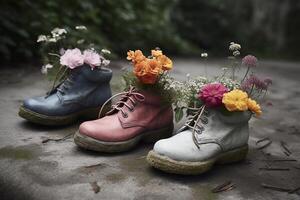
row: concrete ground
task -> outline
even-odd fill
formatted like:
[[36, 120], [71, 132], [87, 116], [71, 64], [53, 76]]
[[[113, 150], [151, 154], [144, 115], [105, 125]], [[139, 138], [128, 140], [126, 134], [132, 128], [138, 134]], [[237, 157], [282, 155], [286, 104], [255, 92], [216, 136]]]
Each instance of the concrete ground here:
[[[152, 146], [143, 144], [131, 151], [119, 154], [101, 154], [81, 150], [75, 146], [71, 137], [62, 141], [44, 141], [48, 138], [60, 138], [73, 133], [77, 130], [79, 123], [71, 126], [55, 128], [39, 126], [27, 122], [17, 116], [18, 108], [24, 98], [45, 94], [50, 85], [40, 73], [37, 68], [17, 68], [1, 69], [0, 76], [0, 199], [4, 200], [23, 199], [21, 200], [34, 199], [40, 200], [65, 199], [162, 199], [166, 200], [189, 199], [230, 199], [277, 200], [300, 199], [299, 192], [291, 193], [262, 188], [262, 183], [289, 189], [294, 189], [300, 186], [300, 124], [298, 123], [300, 114], [300, 63], [272, 62], [262, 62], [257, 70], [264, 76], [272, 77], [274, 83], [270, 91], [269, 100], [263, 105], [264, 113], [260, 119], [252, 119], [250, 123], [251, 131], [249, 154], [246, 161], [240, 163], [222, 166], [215, 166], [213, 170], [205, 174], [197, 176], [187, 176], [171, 175], [155, 170], [148, 166], [145, 160], [145, 156]], [[204, 65], [198, 60], [175, 60], [174, 76], [179, 79], [184, 79], [186, 74], [199, 75], [204, 73]], [[229, 180], [235, 185], [232, 190], [218, 193], [212, 193], [211, 189]], [[120, 68], [114, 68], [115, 75], [113, 79], [112, 86], [115, 92], [120, 90]], [[273, 143], [260, 151], [255, 142], [268, 136]], [[218, 61], [205, 64], [209, 75], [213, 75], [222, 65], [217, 68]], [[285, 168], [285, 171], [268, 171], [260, 169], [267, 166]], [[287, 156], [280, 142], [284, 142], [292, 154]], [[279, 161], [282, 159], [290, 159], [290, 161]]]

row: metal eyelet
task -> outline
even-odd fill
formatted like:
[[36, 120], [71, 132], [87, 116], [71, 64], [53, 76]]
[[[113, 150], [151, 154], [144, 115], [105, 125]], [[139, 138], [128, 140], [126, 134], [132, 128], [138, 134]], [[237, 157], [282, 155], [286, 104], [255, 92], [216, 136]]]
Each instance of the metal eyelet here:
[[201, 132], [201, 133], [206, 129], [202, 126], [200, 126], [199, 129]]
[[208, 124], [208, 119], [206, 117], [202, 117], [204, 118], [201, 118], [202, 123], [204, 124]]
[[207, 117], [211, 116], [210, 115], [210, 112], [208, 111], [204, 111], [204, 115]]
[[128, 116], [128, 114], [126, 113], [124, 113], [122, 114], [124, 118], [127, 118]]

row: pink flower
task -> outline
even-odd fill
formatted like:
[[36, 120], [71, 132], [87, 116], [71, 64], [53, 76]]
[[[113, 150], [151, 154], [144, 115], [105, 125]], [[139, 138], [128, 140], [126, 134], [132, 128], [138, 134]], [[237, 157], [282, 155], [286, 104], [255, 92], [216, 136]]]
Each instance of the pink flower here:
[[257, 59], [255, 56], [251, 55], [249, 55], [245, 56], [242, 60], [242, 64], [248, 67], [256, 67], [257, 65], [258, 60]]
[[84, 61], [84, 58], [81, 52], [78, 48], [74, 48], [76, 49], [70, 49], [66, 50], [64, 54], [60, 57], [60, 64], [68, 67], [72, 69], [73, 69], [79, 66], [83, 65]]
[[273, 82], [271, 78], [267, 77], [269, 78], [265, 78], [264, 81], [264, 82], [267, 86], [272, 85]]
[[255, 75], [251, 75], [242, 83], [241, 88], [241, 89], [246, 91], [251, 90], [252, 87], [255, 87], [256, 89], [265, 90], [269, 87], [268, 86], [267, 82], [266, 82], [262, 80], [256, 76]]
[[228, 92], [228, 89], [223, 85], [219, 83], [210, 83], [212, 84], [207, 84], [204, 86], [202, 88], [198, 95], [198, 98], [204, 102], [208, 107], [217, 107], [221, 105], [222, 105], [222, 100], [224, 93]]
[[100, 55], [96, 52], [92, 50], [86, 50], [83, 52], [84, 62], [85, 63], [91, 66], [91, 68], [95, 68], [96, 66], [100, 66], [101, 64], [101, 60]]

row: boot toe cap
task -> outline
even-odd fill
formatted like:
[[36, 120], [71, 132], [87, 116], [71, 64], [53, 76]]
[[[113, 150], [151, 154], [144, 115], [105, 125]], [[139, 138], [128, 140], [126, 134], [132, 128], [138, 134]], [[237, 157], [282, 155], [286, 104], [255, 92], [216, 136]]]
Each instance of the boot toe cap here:
[[192, 136], [190, 131], [186, 131], [178, 134], [170, 138], [161, 140], [155, 143], [153, 150], [158, 154], [169, 158], [178, 161], [185, 161], [189, 162], [202, 161], [213, 158], [216, 155], [221, 151], [220, 147], [216, 144], [212, 143], [206, 144], [202, 144], [199, 149], [196, 146], [193, 141]]
[[80, 134], [88, 136], [94, 138], [96, 138], [97, 132], [96, 126], [95, 126], [93, 121], [89, 121], [82, 123], [79, 128], [79, 130]]
[[184, 151], [169, 139], [164, 139], [162, 140], [158, 140], [160, 141], [156, 142], [153, 149], [154, 151], [155, 152], [160, 155], [165, 156], [174, 160], [182, 160], [186, 159]]
[[34, 98], [30, 98], [23, 101], [23, 106], [24, 108], [32, 111], [37, 112], [39, 113], [40, 111], [40, 101], [39, 103], [38, 99]]

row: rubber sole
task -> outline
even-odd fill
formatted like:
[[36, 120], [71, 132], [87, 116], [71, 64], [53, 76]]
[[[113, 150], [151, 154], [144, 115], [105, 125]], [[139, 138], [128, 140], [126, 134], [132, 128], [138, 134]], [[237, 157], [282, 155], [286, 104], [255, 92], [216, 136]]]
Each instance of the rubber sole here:
[[248, 151], [248, 145], [245, 145], [245, 146], [225, 152], [216, 157], [206, 161], [195, 162], [177, 161], [163, 155], [161, 155], [152, 150], [148, 153], [147, 158], [147, 162], [153, 167], [166, 172], [175, 174], [190, 175], [198, 175], [204, 173], [208, 171], [216, 164], [227, 164], [231, 163], [238, 162], [245, 159], [247, 155]]
[[128, 151], [129, 150], [136, 146], [139, 142], [152, 143], [153, 143], [161, 139], [167, 138], [172, 136], [173, 131], [174, 127], [173, 124], [169, 126], [168, 127], [157, 130], [148, 131], [141, 134], [131, 139], [125, 141], [115, 142], [108, 142], [97, 140], [95, 139], [82, 134], [78, 131], [74, 134], [74, 140], [75, 144], [82, 148], [89, 150], [100, 152], [113, 153]]
[[[98, 118], [98, 114], [101, 107], [86, 109], [78, 112], [63, 116], [49, 116], [38, 113], [30, 110], [21, 105], [18, 112], [19, 116], [31, 122], [38, 124], [50, 126], [58, 126], [71, 124], [75, 122], [79, 119], [86, 119], [84, 120], [94, 119]], [[109, 104], [105, 106], [103, 114], [104, 113], [106, 113], [110, 108], [110, 104]]]

